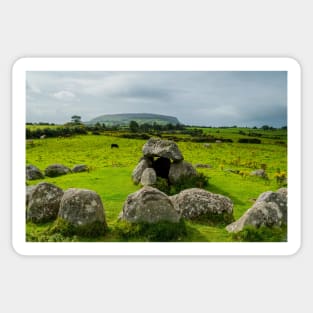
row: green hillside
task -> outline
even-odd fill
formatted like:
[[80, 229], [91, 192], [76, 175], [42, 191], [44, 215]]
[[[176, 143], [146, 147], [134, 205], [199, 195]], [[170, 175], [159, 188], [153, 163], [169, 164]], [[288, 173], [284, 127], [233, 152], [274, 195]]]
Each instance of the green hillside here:
[[93, 119], [86, 123], [86, 124], [90, 125], [98, 123], [103, 123], [109, 126], [116, 125], [129, 125], [130, 121], [136, 121], [139, 125], [145, 123], [151, 124], [155, 123], [163, 125], [171, 123], [175, 125], [180, 123], [176, 117], [164, 115], [145, 113], [126, 113], [124, 114], [108, 114], [99, 116]]

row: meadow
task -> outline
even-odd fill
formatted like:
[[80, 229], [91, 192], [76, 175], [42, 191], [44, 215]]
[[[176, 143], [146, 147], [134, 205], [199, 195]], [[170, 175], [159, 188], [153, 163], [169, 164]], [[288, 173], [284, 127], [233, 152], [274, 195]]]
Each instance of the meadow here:
[[[78, 237], [72, 238], [55, 237], [46, 235], [52, 223], [38, 225], [27, 223], [26, 238], [30, 241], [60, 241], [64, 240], [87, 241], [119, 241], [123, 240], [117, 231], [117, 218], [122, 209], [125, 200], [129, 194], [138, 190], [140, 186], [134, 185], [131, 179], [131, 174], [142, 154], [142, 147], [147, 140], [122, 138], [119, 132], [103, 132], [99, 135], [78, 135], [65, 138], [57, 138], [35, 139], [26, 142], [26, 164], [32, 164], [36, 166], [43, 172], [46, 167], [54, 163], [60, 163], [71, 168], [77, 164], [85, 164], [89, 166], [90, 172], [76, 173], [52, 178], [46, 177], [42, 180], [27, 181], [28, 185], [36, 184], [43, 180], [52, 183], [63, 189], [72, 188], [82, 188], [94, 190], [99, 194], [104, 205], [106, 217], [109, 229], [106, 235], [95, 239]], [[261, 193], [269, 190], [276, 191], [283, 183], [276, 178], [281, 173], [287, 173], [287, 130], [267, 130], [240, 128], [203, 128], [201, 132], [223, 138], [230, 138], [233, 142], [212, 143], [207, 147], [203, 142], [190, 142], [187, 135], [181, 135], [182, 140], [177, 142], [179, 148], [187, 161], [193, 164], [209, 164], [211, 168], [200, 168], [196, 170], [207, 176], [209, 183], [206, 189], [214, 193], [218, 193], [229, 197], [234, 203], [234, 218], [239, 219]], [[199, 241], [215, 242], [234, 241], [240, 241], [245, 239], [229, 234], [225, 229], [225, 225], [212, 227], [203, 223], [185, 222], [189, 233], [181, 240], [194, 242]], [[238, 143], [238, 138], [249, 137], [249, 133], [260, 133], [261, 144], [252, 144]], [[267, 179], [248, 175], [251, 171], [265, 167], [268, 177]], [[111, 143], [119, 144], [119, 149], [111, 149]], [[164, 134], [164, 138], [172, 136], [174, 134]], [[274, 237], [267, 240], [275, 240]], [[134, 240], [140, 241], [140, 237]], [[179, 133], [174, 135], [180, 137]]]

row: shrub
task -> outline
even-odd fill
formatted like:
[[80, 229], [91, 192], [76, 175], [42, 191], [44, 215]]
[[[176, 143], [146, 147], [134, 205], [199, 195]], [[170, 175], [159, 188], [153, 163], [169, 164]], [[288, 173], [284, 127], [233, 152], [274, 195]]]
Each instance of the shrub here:
[[156, 182], [153, 186], [154, 187], [163, 192], [167, 194], [169, 194], [170, 190], [170, 188], [169, 184], [168, 179], [164, 178], [162, 178], [158, 176]]
[[208, 186], [208, 183], [209, 177], [208, 177], [202, 173], [199, 173], [195, 176], [187, 176], [183, 177], [179, 180], [173, 185], [170, 186], [170, 189], [169, 194], [172, 195], [176, 194], [183, 190], [191, 188], [204, 188]]
[[238, 138], [238, 143], [248, 143], [261, 144], [261, 140], [257, 138], [240, 138], [239, 140]]
[[208, 186], [208, 181], [209, 177], [205, 176], [203, 173], [199, 173], [195, 176], [187, 176], [183, 177], [174, 184], [170, 184], [167, 179], [158, 177], [156, 183], [152, 186], [167, 194], [168, 195], [173, 195], [178, 193], [183, 190], [191, 188], [204, 188]]
[[145, 241], [160, 242], [177, 241], [181, 241], [187, 234], [186, 226], [184, 220], [182, 219], [177, 223], [171, 223], [165, 221], [154, 224], [146, 223], [131, 223], [124, 221], [119, 221], [115, 226], [115, 231], [122, 241]]
[[233, 233], [232, 235], [233, 239], [237, 241], [254, 242], [286, 242], [287, 240], [287, 226], [279, 227], [270, 227], [262, 226], [258, 228], [257, 228], [253, 226], [246, 226], [243, 230], [237, 233]]
[[54, 235], [55, 234], [59, 234], [66, 237], [71, 237], [75, 235], [89, 237], [97, 237], [105, 234], [107, 228], [105, 224], [98, 221], [96, 221], [90, 225], [78, 226], [71, 224], [64, 220], [60, 218], [58, 218], [54, 223], [50, 229], [48, 230], [48, 234]]

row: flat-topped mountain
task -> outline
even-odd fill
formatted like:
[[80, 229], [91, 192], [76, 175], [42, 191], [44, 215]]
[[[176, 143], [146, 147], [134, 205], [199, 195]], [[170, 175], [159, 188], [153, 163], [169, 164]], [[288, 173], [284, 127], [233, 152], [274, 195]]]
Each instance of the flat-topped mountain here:
[[130, 121], [136, 121], [140, 125], [146, 123], [151, 124], [156, 123], [161, 125], [170, 124], [168, 123], [175, 125], [180, 123], [176, 117], [164, 115], [148, 113], [124, 113], [120, 114], [108, 114], [99, 116], [93, 119], [85, 124], [89, 124], [103, 123], [109, 126], [116, 125], [129, 125]]

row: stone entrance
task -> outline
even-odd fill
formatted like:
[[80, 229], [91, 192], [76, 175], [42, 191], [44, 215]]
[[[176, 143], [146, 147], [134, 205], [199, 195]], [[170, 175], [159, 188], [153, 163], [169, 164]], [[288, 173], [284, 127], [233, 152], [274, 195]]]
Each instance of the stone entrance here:
[[160, 157], [153, 161], [153, 162], [152, 166], [156, 173], [156, 176], [159, 177], [167, 179], [169, 178], [169, 174], [171, 163], [170, 159], [164, 157]]
[[135, 184], [138, 184], [141, 180], [144, 171], [148, 168], [154, 170], [156, 177], [167, 179], [170, 184], [174, 184], [178, 181], [183, 177], [188, 176], [188, 177], [197, 175], [196, 171], [190, 163], [186, 162], [176, 143], [172, 141], [168, 140], [163, 140], [156, 138], [150, 138], [143, 147], [142, 152], [143, 152], [143, 156], [135, 168], [132, 174], [132, 178]]

